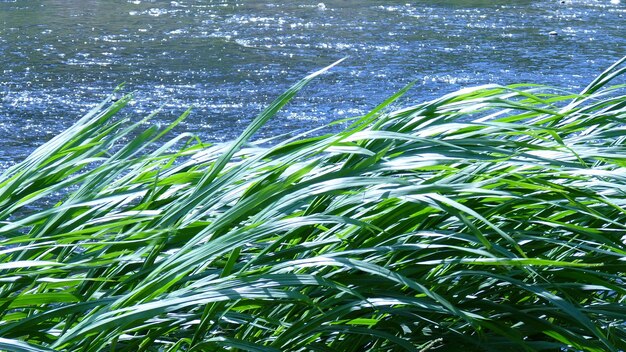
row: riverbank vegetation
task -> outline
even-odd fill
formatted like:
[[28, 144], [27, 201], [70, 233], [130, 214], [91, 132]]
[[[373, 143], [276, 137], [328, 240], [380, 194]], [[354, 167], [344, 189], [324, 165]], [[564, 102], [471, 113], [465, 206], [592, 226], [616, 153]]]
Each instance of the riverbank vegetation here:
[[115, 116], [132, 97], [104, 103], [0, 176], [0, 349], [15, 351], [418, 351], [617, 351], [626, 349], [626, 315], [624, 274], [626, 270], [626, 94], [615, 78], [626, 71], [621, 60], [577, 94], [538, 85], [488, 86], [467, 89], [399, 110], [390, 108], [403, 90], [366, 115], [347, 121], [351, 125], [337, 133], [319, 135], [313, 131], [267, 143], [249, 140], [299, 89], [325, 70], [310, 75], [279, 98], [250, 124], [236, 141], [208, 145], [189, 133], [171, 137], [171, 130], [187, 113], [163, 130], [142, 121], [132, 124]]

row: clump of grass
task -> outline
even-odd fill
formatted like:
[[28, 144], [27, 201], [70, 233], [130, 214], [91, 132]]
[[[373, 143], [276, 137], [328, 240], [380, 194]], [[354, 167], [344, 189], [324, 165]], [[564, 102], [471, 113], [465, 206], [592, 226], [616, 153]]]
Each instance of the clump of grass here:
[[299, 135], [270, 146], [248, 140], [301, 88], [325, 69], [304, 79], [275, 101], [235, 141], [210, 146], [185, 133], [169, 140], [168, 133], [187, 113], [164, 130], [112, 119], [132, 97], [106, 102], [0, 176], [0, 349], [19, 351], [458, 351], [554, 351], [558, 350], [617, 351], [626, 349], [625, 261], [626, 207], [626, 99], [623, 86], [608, 86], [613, 79], [624, 72], [623, 58], [577, 95], [537, 85], [487, 86], [467, 89], [397, 111], [388, 108], [406, 88], [339, 133], [310, 137]]

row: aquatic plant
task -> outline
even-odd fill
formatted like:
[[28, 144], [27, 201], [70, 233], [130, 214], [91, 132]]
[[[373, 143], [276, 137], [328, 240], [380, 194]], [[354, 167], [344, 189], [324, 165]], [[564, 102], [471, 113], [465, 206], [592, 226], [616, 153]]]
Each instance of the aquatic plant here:
[[609, 84], [625, 70], [625, 57], [576, 94], [539, 85], [487, 86], [466, 89], [400, 110], [390, 108], [409, 86], [364, 116], [353, 118], [342, 132], [322, 134], [312, 131], [267, 143], [250, 139], [299, 89], [328, 68], [312, 74], [286, 92], [254, 120], [236, 141], [208, 145], [189, 133], [171, 137], [171, 131], [189, 112], [164, 129], [114, 118], [131, 96], [112, 102], [108, 100], [0, 176], [0, 349], [15, 351], [397, 351], [510, 351], [559, 350], [616, 351], [626, 349], [625, 260], [626, 256], [626, 97], [623, 86]]

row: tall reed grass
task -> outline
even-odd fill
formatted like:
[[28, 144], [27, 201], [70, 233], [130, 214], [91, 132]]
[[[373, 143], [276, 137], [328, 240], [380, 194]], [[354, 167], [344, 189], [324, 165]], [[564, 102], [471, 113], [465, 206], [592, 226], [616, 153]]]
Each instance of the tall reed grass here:
[[409, 86], [366, 115], [353, 119], [350, 126], [335, 134], [303, 134], [274, 143], [250, 142], [251, 136], [306, 84], [329, 68], [308, 76], [276, 100], [235, 141], [208, 145], [189, 133], [171, 137], [171, 129], [187, 116], [188, 112], [164, 129], [114, 118], [132, 97], [113, 102], [108, 100], [0, 176], [0, 349], [14, 351], [491, 351], [618, 351], [626, 349], [626, 144], [626, 98], [624, 85], [614, 85], [615, 78], [626, 71], [624, 58], [576, 94], [539, 85], [489, 86], [466, 89], [400, 110], [390, 108]]

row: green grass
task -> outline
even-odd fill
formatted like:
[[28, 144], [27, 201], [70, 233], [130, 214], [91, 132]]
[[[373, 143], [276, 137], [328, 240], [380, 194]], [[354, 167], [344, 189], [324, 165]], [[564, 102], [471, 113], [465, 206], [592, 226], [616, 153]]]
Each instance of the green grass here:
[[626, 349], [626, 94], [614, 79], [626, 71], [623, 59], [578, 94], [538, 85], [488, 86], [467, 89], [400, 110], [390, 108], [406, 88], [367, 115], [348, 120], [351, 125], [337, 134], [288, 136], [272, 144], [249, 140], [298, 90], [326, 69], [309, 76], [281, 96], [234, 141], [209, 146], [188, 133], [171, 138], [171, 130], [187, 113], [164, 130], [113, 117], [132, 97], [104, 103], [0, 176], [0, 351], [436, 351], [618, 351]]

